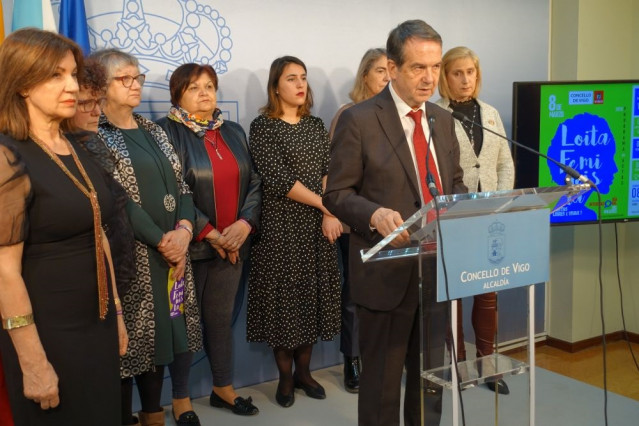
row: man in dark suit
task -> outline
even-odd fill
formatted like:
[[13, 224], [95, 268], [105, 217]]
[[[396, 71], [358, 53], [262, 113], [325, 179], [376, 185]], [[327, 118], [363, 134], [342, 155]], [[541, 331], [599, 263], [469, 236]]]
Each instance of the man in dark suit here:
[[[327, 209], [352, 228], [350, 247], [351, 295], [357, 305], [360, 322], [360, 346], [363, 368], [360, 383], [358, 415], [360, 425], [399, 425], [400, 393], [403, 368], [407, 369], [404, 415], [406, 425], [420, 425], [420, 364], [418, 264], [415, 258], [367, 263], [361, 263], [360, 249], [368, 249], [391, 232], [431, 198], [426, 184], [420, 177], [420, 162], [426, 163], [425, 156], [417, 155], [412, 139], [417, 124], [407, 114], [418, 110], [426, 140], [433, 139], [429, 154], [435, 158], [436, 169], [429, 172], [439, 175], [440, 191], [447, 194], [468, 192], [462, 181], [463, 172], [459, 164], [459, 148], [451, 115], [428, 101], [438, 84], [442, 53], [441, 36], [422, 20], [405, 21], [390, 32], [387, 43], [388, 63], [391, 82], [381, 93], [344, 111], [339, 120], [334, 136], [326, 190], [323, 201]], [[435, 263], [432, 258], [423, 262], [423, 293], [425, 337], [424, 368], [443, 366], [446, 332], [446, 304], [435, 302]], [[424, 392], [425, 425], [439, 424], [441, 405], [441, 390], [429, 389]], [[409, 235], [405, 231], [391, 243], [399, 248], [409, 242]]]

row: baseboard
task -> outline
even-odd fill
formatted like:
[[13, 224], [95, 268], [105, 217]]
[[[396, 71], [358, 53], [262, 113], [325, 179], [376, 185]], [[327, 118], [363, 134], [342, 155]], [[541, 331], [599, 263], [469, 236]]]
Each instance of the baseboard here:
[[[504, 355], [514, 355], [514, 354], [527, 351], [527, 341], [523, 341], [520, 345], [514, 345], [502, 349], [500, 348], [499, 352]], [[543, 336], [545, 337], [535, 339], [535, 347], [538, 348], [547, 345], [547, 336]]]
[[[587, 348], [601, 345], [602, 338], [599, 336], [575, 342], [568, 342], [548, 336], [545, 342], [546, 345], [571, 353], [577, 352]], [[635, 343], [639, 343], [639, 334], [630, 332], [624, 333], [624, 331], [617, 331], [612, 333], [606, 334], [606, 342], [612, 342], [622, 340], [626, 340]]]

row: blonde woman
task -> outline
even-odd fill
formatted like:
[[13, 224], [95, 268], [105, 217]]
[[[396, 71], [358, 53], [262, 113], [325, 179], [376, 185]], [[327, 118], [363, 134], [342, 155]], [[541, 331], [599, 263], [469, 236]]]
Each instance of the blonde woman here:
[[[514, 182], [514, 167], [510, 148], [506, 140], [483, 130], [479, 126], [455, 120], [455, 130], [460, 149], [460, 163], [464, 173], [463, 180], [469, 192], [490, 191], [512, 189]], [[446, 52], [442, 59], [442, 76], [439, 81], [439, 92], [442, 98], [436, 103], [451, 112], [455, 111], [463, 114], [472, 121], [505, 136], [505, 131], [498, 111], [493, 107], [478, 99], [482, 81], [481, 67], [477, 55], [467, 47], [456, 47]], [[495, 292], [474, 296], [472, 322], [475, 333], [477, 357], [491, 355], [494, 350], [495, 334], [497, 327], [497, 295]], [[462, 323], [462, 305], [460, 302], [458, 312], [458, 339], [457, 346], [458, 360], [466, 360], [466, 355]], [[509, 390], [503, 379], [487, 382], [487, 386], [494, 391], [497, 381], [499, 393], [508, 394]]]

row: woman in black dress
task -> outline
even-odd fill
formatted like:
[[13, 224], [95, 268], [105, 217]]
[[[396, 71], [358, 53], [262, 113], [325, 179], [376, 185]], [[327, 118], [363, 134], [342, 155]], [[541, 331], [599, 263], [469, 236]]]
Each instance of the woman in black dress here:
[[[324, 388], [312, 378], [309, 367], [313, 345], [319, 337], [329, 341], [340, 331], [340, 279], [335, 242], [342, 231], [341, 223], [324, 208], [321, 201], [329, 160], [329, 142], [328, 133], [321, 119], [310, 115], [312, 93], [306, 79], [306, 68], [303, 62], [294, 57], [286, 56], [275, 60], [271, 66], [267, 88], [268, 102], [256, 119], [251, 123], [249, 143], [258, 172], [262, 176], [263, 194], [261, 226], [251, 253], [251, 266], [249, 280], [247, 337], [249, 341], [268, 343], [273, 349], [280, 376], [276, 399], [281, 406], [288, 407], [294, 403], [293, 387], [302, 388], [308, 396], [318, 399], [326, 398]], [[295, 363], [295, 373], [291, 370]]]
[[33, 29], [15, 31], [0, 45], [0, 73], [3, 77], [0, 94], [4, 106], [0, 109], [0, 201], [0, 311], [4, 330], [0, 331], [0, 344], [15, 424], [23, 425], [60, 425], [85, 424], [110, 426], [119, 423], [119, 371], [118, 354], [126, 351], [126, 334], [114, 285], [109, 244], [101, 228], [114, 213], [115, 207], [107, 179], [98, 165], [93, 163], [75, 140], [70, 140], [60, 132], [60, 122], [75, 115], [78, 86], [76, 75], [82, 69], [82, 53], [75, 43], [54, 33]]

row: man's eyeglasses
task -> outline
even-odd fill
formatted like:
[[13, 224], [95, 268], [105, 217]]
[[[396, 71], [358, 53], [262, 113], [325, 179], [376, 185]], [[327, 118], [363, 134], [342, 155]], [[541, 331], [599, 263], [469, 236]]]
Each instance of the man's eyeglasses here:
[[114, 80], [119, 80], [125, 88], [130, 88], [132, 85], [134, 80], [136, 80], [139, 84], [141, 87], [144, 83], [146, 78], [145, 74], [138, 74], [137, 76], [133, 76], [127, 75], [117, 77], [113, 77]]
[[77, 106], [79, 111], [86, 113], [92, 112], [95, 108], [97, 106], [101, 106], [104, 101], [104, 97], [99, 99], [94, 99], [78, 100]]

